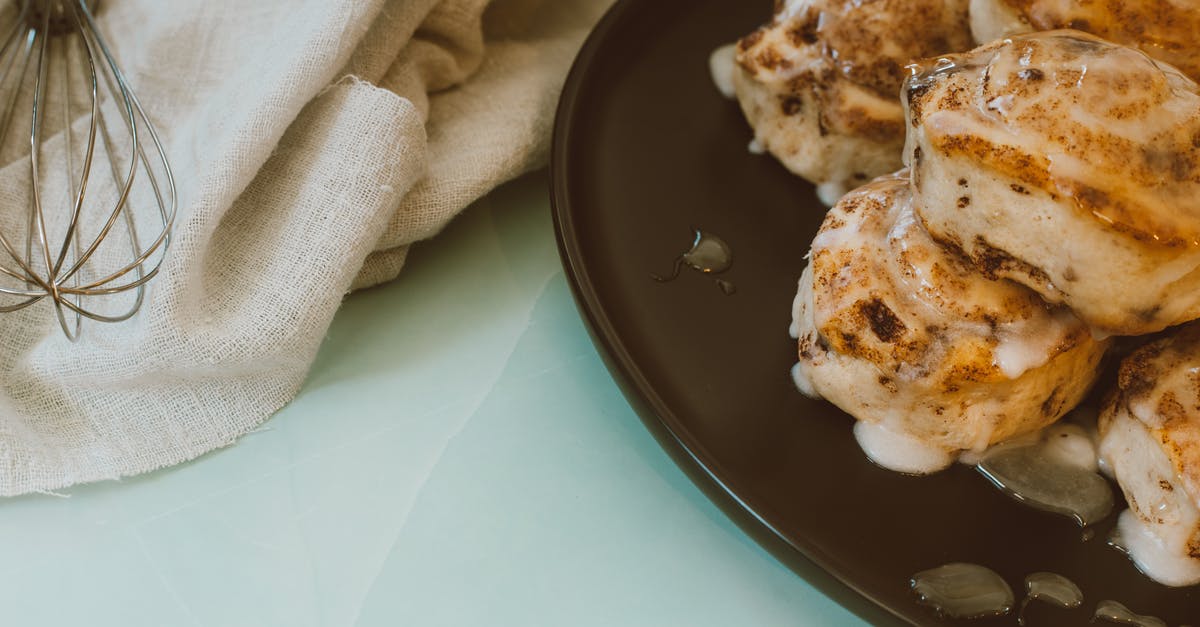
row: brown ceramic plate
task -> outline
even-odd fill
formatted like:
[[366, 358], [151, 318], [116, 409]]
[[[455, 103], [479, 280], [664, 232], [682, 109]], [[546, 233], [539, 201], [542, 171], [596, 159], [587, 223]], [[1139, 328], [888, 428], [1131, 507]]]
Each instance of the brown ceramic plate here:
[[[850, 418], [832, 406], [803, 398], [788, 376], [797, 352], [787, 333], [792, 299], [808, 246], [824, 214], [809, 185], [787, 173], [770, 158], [748, 153], [749, 130], [734, 103], [723, 99], [712, 87], [706, 63], [711, 50], [749, 32], [770, 14], [771, 0], [620, 0], [585, 45], [568, 80], [558, 114], [552, 155], [552, 199], [561, 252], [578, 304], [614, 376], [662, 444], [723, 509], [772, 552], [871, 623], [931, 625], [1016, 625], [1016, 617], [970, 621], [942, 620], [915, 603], [907, 584], [912, 573], [953, 561], [975, 562], [996, 569], [1020, 595], [1026, 574], [1047, 569], [1073, 579], [1085, 593], [1084, 606], [1072, 612], [1034, 603], [1026, 614], [1032, 627], [1087, 625], [1098, 601], [1113, 598], [1141, 613], [1152, 613], [1175, 625], [1200, 618], [1200, 590], [1159, 587], [1136, 572], [1129, 561], [1103, 543], [1111, 521], [1087, 541], [1072, 521], [1022, 506], [993, 489], [973, 470], [960, 466], [927, 479], [903, 476], [872, 466], [853, 442]], [[668, 272], [675, 257], [690, 246], [692, 225], [722, 236], [734, 250], [734, 266], [722, 276], [736, 286], [736, 293], [727, 297], [708, 276], [685, 270], [675, 282], [657, 283], [650, 275]], [[833, 575], [840, 584], [812, 568], [811, 562]]]

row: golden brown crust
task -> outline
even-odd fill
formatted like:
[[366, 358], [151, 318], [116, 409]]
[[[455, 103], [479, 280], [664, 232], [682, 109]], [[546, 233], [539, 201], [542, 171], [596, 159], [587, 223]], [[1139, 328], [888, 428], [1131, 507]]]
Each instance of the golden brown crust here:
[[[930, 148], [950, 157], [960, 157], [1056, 199], [1063, 198], [1082, 215], [1095, 216], [1102, 225], [1142, 243], [1165, 248], [1200, 246], [1200, 87], [1177, 74], [1161, 69], [1142, 55], [1072, 30], [1000, 41], [958, 58], [945, 72], [933, 68], [910, 82], [907, 97], [912, 126], [924, 126]], [[957, 124], [930, 124], [934, 115], [944, 120], [947, 113], [959, 116]]]
[[1070, 28], [1088, 32], [1117, 43], [1137, 48], [1158, 59], [1173, 65], [1195, 79], [1200, 80], [1200, 46], [1196, 45], [1200, 30], [1200, 0], [1090, 0], [1083, 2], [1076, 0], [1004, 0], [1011, 6], [1018, 10], [1033, 27], [1039, 30]]
[[1076, 404], [1090, 386], [1107, 343], [1095, 340], [1082, 322], [1064, 308], [1047, 306], [1034, 292], [1013, 282], [988, 278], [965, 260], [936, 244], [914, 215], [909, 178], [904, 171], [872, 182], [848, 193], [831, 209], [813, 242], [811, 261], [802, 278], [794, 306], [800, 363], [796, 370], [802, 389], [826, 398], [860, 420], [880, 424], [954, 456], [965, 449], [979, 451], [991, 444], [1047, 426]]
[[[822, 314], [818, 329], [832, 350], [842, 355], [868, 361], [887, 377], [904, 377], [909, 370], [929, 379], [937, 391], [953, 391], [970, 384], [1000, 381], [1006, 379], [994, 355], [1002, 339], [997, 329], [1011, 322], [1048, 317], [1046, 305], [1034, 292], [1012, 283], [986, 278], [964, 258], [934, 245], [922, 228], [914, 223], [911, 236], [892, 225], [897, 218], [896, 203], [907, 200], [907, 180], [886, 177], [848, 195], [828, 214], [813, 248], [814, 301]], [[1091, 341], [1085, 326], [1077, 322], [1064, 328], [1049, 352], [1048, 359]], [[869, 239], [891, 231], [890, 238], [899, 242], [882, 251], [863, 245], [826, 245], [846, 228]], [[926, 320], [916, 313], [932, 306], [955, 325], [967, 324], [982, 332], [965, 336], [950, 330], [937, 321]], [[892, 285], [883, 266], [899, 269], [901, 285]], [[916, 297], [926, 304], [915, 308], [909, 300], [915, 285]], [[895, 263], [882, 260], [883, 255], [894, 255]]]
[[[922, 0], [876, 0], [858, 3], [826, 3], [825, 10], [810, 9], [806, 17], [807, 30], [823, 42], [826, 54], [833, 58], [845, 77], [886, 97], [895, 97], [899, 92], [905, 73], [903, 68], [914, 61], [927, 57], [967, 49], [972, 45], [966, 25], [966, 3]], [[828, 26], [820, 27], [822, 13], [841, 14], [841, 19], [823, 19]]]
[[[899, 114], [880, 119], [878, 112], [854, 105], [844, 92], [844, 80], [884, 99], [895, 100], [905, 76], [904, 67], [913, 61], [936, 54], [967, 49], [972, 44], [966, 22], [966, 0], [869, 0], [851, 3], [832, 0], [777, 2], [775, 20], [742, 38], [737, 45], [737, 63], [743, 71], [768, 83], [768, 75], [787, 75], [786, 90], [779, 94], [779, 103], [793, 115], [803, 93], [816, 94], [830, 132], [887, 141], [903, 134], [903, 119]], [[896, 28], [901, 19], [906, 27]]]
[[1122, 361], [1118, 377], [1118, 394], [1112, 406], [1123, 407], [1133, 416], [1143, 422], [1160, 444], [1192, 499], [1200, 507], [1200, 324], [1192, 323], [1179, 328], [1175, 333], [1145, 345]]

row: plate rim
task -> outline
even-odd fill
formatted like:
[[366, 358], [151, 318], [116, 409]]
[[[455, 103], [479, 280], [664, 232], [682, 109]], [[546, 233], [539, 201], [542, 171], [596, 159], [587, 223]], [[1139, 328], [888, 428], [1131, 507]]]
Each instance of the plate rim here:
[[[590, 276], [572, 211], [569, 179], [571, 135], [580, 102], [579, 96], [588, 81], [588, 71], [595, 62], [610, 33], [632, 6], [645, 0], [616, 0], [591, 31], [573, 61], [557, 104], [553, 126], [548, 170], [550, 205], [557, 248], [577, 308], [588, 332], [610, 374], [643, 423], [663, 449], [714, 504], [760, 546], [821, 593], [863, 620], [873, 624], [882, 617], [874, 615], [881, 611], [897, 625], [920, 625], [913, 622], [857, 584], [838, 568], [834, 559], [813, 543], [798, 542], [784, 534], [754, 509], [754, 505], [738, 493], [734, 482], [722, 477], [721, 466], [690, 433], [676, 414], [655, 390], [621, 339]], [[832, 578], [840, 590], [813, 580], [812, 565]]]

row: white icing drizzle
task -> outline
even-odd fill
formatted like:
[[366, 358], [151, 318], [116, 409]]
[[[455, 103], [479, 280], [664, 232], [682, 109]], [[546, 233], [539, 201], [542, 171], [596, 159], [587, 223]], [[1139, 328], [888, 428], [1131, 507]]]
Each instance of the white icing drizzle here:
[[1044, 454], [1058, 462], [1077, 467], [1093, 472], [1099, 472], [1099, 457], [1095, 440], [1082, 425], [1066, 423], [1058, 423], [1048, 428], [1044, 436]]
[[816, 185], [816, 195], [821, 202], [828, 207], [832, 207], [835, 204], [849, 191], [845, 183], [836, 181], [828, 181]]
[[[794, 340], [799, 340], [800, 319], [801, 311], [804, 305], [804, 298], [805, 294], [803, 289], [798, 288], [793, 300], [791, 312], [791, 320], [788, 331], [790, 337]], [[800, 284], [803, 285], [803, 279]]]
[[786, 0], [775, 16], [775, 23], [782, 23], [794, 19], [801, 11], [805, 9], [811, 4], [809, 0]]
[[1200, 559], [1187, 558], [1179, 552], [1170, 551], [1144, 522], [1130, 510], [1125, 510], [1120, 514], [1115, 534], [1110, 540], [1110, 544], [1126, 552], [1130, 558], [1141, 572], [1158, 582], [1170, 586], [1186, 586], [1200, 583]]
[[729, 44], [720, 47], [713, 51], [709, 58], [709, 68], [714, 85], [724, 97], [731, 99], [736, 97], [733, 77], [735, 68], [736, 44]]
[[954, 462], [954, 455], [944, 449], [930, 445], [916, 438], [889, 429], [885, 424], [862, 421], [857, 421], [854, 427], [854, 435], [859, 445], [871, 461], [884, 468], [902, 473], [920, 475], [929, 474], [942, 470]]
[[804, 362], [800, 361], [795, 364], [791, 370], [791, 375], [796, 386], [801, 393], [810, 398], [817, 399], [821, 399], [820, 395], [816, 390], [813, 384], [808, 368]]
[[1027, 371], [1044, 365], [1048, 360], [1049, 355], [1045, 344], [1025, 338], [1018, 337], [1011, 339], [1005, 339], [998, 343], [993, 352], [994, 363], [1007, 378], [1015, 380]]

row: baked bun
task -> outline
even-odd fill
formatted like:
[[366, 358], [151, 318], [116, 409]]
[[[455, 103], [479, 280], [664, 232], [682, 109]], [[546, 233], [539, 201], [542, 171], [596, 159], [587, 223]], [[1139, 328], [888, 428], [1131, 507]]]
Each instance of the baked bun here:
[[893, 437], [925, 452], [919, 461], [896, 460], [884, 449], [859, 439], [870, 456], [882, 465], [906, 472], [930, 472], [949, 464], [961, 451], [981, 451], [991, 444], [1048, 426], [1077, 405], [1092, 384], [1107, 343], [1095, 340], [1087, 327], [1065, 308], [1048, 306], [1032, 291], [1015, 283], [986, 277], [967, 262], [935, 244], [914, 216], [906, 174], [881, 178], [846, 195], [830, 212], [813, 242], [810, 263], [802, 276], [793, 312], [800, 359], [794, 374], [803, 392], [826, 399], [875, 429], [865, 434], [877, 442]]
[[1016, 37], [930, 62], [906, 81], [904, 94], [909, 122], [906, 156], [911, 164], [915, 211], [934, 239], [971, 259], [989, 276], [1014, 280], [1033, 289], [1049, 302], [1068, 306], [1100, 335], [1142, 335], [1200, 317], [1200, 88], [1178, 71], [1139, 52], [1077, 31], [1053, 31]]
[[976, 41], [981, 44], [1005, 37], [1031, 32], [1071, 28], [1087, 32], [1116, 43], [1138, 49], [1153, 57], [1176, 67], [1195, 80], [1200, 80], [1200, 47], [1196, 44], [1200, 31], [1200, 0], [1035, 0], [970, 0], [970, 27]]
[[1107, 402], [1100, 416], [1100, 455], [1117, 480], [1131, 509], [1120, 517], [1121, 542], [1144, 572], [1164, 584], [1179, 586], [1200, 583], [1200, 373], [1200, 324], [1193, 323], [1136, 351], [1121, 363], [1117, 391]]
[[822, 200], [830, 205], [847, 190], [900, 167], [904, 135], [904, 119], [898, 96], [908, 63], [927, 56], [969, 49], [972, 43], [967, 22], [967, 0], [880, 0], [873, 2], [845, 2], [838, 0], [790, 0], [778, 3], [773, 21], [738, 42], [733, 83], [737, 98], [755, 133], [756, 142], [793, 172], [817, 184]]

